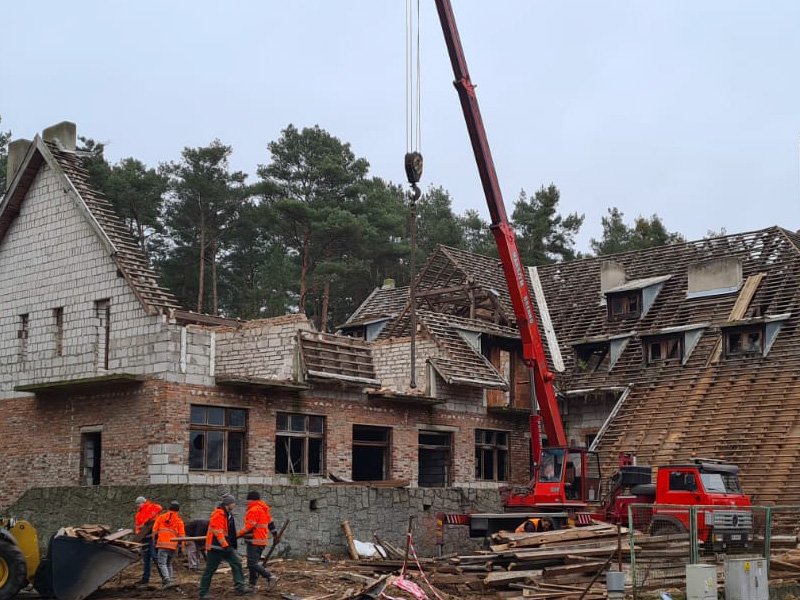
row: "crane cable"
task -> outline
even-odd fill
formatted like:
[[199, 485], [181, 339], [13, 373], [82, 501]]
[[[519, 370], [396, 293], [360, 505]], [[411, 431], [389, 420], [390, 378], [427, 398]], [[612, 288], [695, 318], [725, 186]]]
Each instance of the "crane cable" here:
[[420, 194], [416, 185], [422, 176], [421, 133], [421, 68], [420, 45], [420, 0], [406, 0], [406, 95], [405, 100], [406, 122], [406, 144], [405, 167], [407, 179], [417, 200]]
[[[421, 123], [420, 114], [421, 110], [420, 75], [421, 68], [420, 53], [420, 0], [416, 0], [416, 25], [414, 17], [414, 0], [406, 0], [406, 141], [405, 170], [411, 189], [408, 193], [410, 208], [410, 259], [409, 263], [410, 275], [409, 297], [410, 341], [410, 376], [409, 385], [411, 389], [417, 388], [416, 375], [416, 336], [417, 326], [416, 303], [416, 223], [417, 211], [416, 204], [422, 194], [417, 184], [421, 178], [423, 162], [420, 150], [421, 142]], [[416, 61], [414, 55], [414, 34], [416, 30]]]

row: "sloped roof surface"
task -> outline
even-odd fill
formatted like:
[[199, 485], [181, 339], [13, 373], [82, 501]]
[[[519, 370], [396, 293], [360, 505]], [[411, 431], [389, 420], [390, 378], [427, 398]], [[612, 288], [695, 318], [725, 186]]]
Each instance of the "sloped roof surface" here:
[[349, 318], [345, 324], [350, 325], [364, 322], [374, 318], [389, 317], [393, 317], [400, 313], [409, 300], [409, 286], [394, 288], [375, 288], [368, 297]]
[[150, 312], [180, 309], [178, 301], [170, 291], [158, 284], [156, 273], [151, 269], [145, 256], [138, 245], [134, 242], [129, 232], [112, 207], [111, 203], [89, 186], [89, 173], [83, 168], [82, 159], [76, 153], [62, 151], [53, 142], [45, 142], [51, 153], [73, 185], [93, 216], [116, 249], [116, 253], [113, 257], [118, 267], [146, 309], [155, 309]]
[[[635, 451], [641, 463], [655, 465], [685, 460], [693, 450], [701, 456], [724, 456], [742, 467], [744, 489], [760, 502], [794, 503], [800, 488], [800, 370], [797, 366], [800, 355], [800, 287], [800, 236], [777, 227], [762, 230], [641, 251], [539, 267], [539, 274], [567, 368], [555, 381], [561, 391], [630, 385], [629, 395], [599, 442], [606, 473], [611, 473], [620, 451]], [[745, 280], [760, 273], [764, 275], [743, 313], [743, 320], [788, 314], [768, 355], [724, 358], [715, 362], [712, 358], [721, 340], [719, 325], [728, 321], [741, 292], [687, 299], [687, 271], [690, 265], [721, 258], [739, 258]], [[633, 334], [610, 372], [576, 373], [571, 343], [587, 338], [607, 338], [624, 334], [654, 331], [709, 322], [688, 360], [646, 365], [640, 336]], [[601, 304], [600, 271], [603, 261], [610, 259], [623, 266], [628, 280], [669, 275], [645, 318], [609, 321], [606, 306]]]
[[[479, 329], [475, 321], [427, 311], [419, 311], [418, 317], [421, 324], [433, 337], [438, 347], [444, 352], [444, 356], [440, 356], [430, 359], [439, 374], [448, 383], [507, 389], [507, 383], [487, 359], [478, 352], [458, 333], [459, 329], [474, 331]], [[487, 323], [484, 331], [510, 337], [518, 337], [515, 331], [497, 326], [493, 327]]]

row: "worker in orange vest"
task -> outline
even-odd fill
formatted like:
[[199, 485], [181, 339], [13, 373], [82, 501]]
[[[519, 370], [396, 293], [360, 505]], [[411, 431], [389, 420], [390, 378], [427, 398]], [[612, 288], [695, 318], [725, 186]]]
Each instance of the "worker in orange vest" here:
[[269, 543], [269, 533], [275, 536], [276, 528], [271, 516], [270, 508], [261, 498], [258, 491], [250, 491], [247, 496], [248, 504], [245, 516], [245, 525], [238, 533], [238, 537], [245, 537], [247, 552], [247, 565], [249, 573], [249, 584], [255, 588], [259, 574], [265, 578], [267, 589], [273, 588], [277, 581], [277, 577], [267, 571], [260, 561], [262, 552]]
[[[173, 557], [179, 546], [179, 542], [173, 538], [180, 537], [185, 537], [185, 525], [179, 514], [180, 506], [178, 502], [174, 500], [169, 504], [169, 510], [158, 516], [154, 522], [152, 532], [155, 542], [155, 546], [157, 553], [157, 564], [162, 580], [162, 591], [174, 587]], [[184, 542], [180, 542], [181, 549]]]
[[212, 578], [222, 560], [226, 561], [230, 565], [237, 595], [253, 594], [254, 590], [245, 584], [242, 563], [236, 550], [237, 544], [237, 532], [234, 517], [232, 512], [236, 503], [235, 498], [230, 494], [224, 494], [217, 508], [213, 512], [210, 518], [208, 530], [206, 537], [206, 566], [201, 578], [199, 589], [199, 596], [201, 600], [206, 600], [211, 598], [209, 591]]
[[552, 529], [552, 524], [548, 519], [534, 518], [528, 518], [516, 528], [515, 533], [543, 532]]
[[151, 531], [156, 517], [162, 511], [162, 507], [156, 503], [148, 501], [145, 497], [140, 496], [135, 500], [138, 507], [135, 517], [135, 528], [134, 532], [139, 536], [142, 544], [142, 553], [144, 564], [142, 577], [138, 584], [144, 585], [149, 583], [151, 571], [151, 561], [156, 561], [155, 549]]

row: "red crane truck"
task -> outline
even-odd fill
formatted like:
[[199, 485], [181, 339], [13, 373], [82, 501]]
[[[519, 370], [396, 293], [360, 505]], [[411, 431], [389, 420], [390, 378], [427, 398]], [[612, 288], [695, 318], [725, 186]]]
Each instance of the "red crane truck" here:
[[[531, 389], [531, 414], [529, 419], [533, 476], [527, 489], [502, 491], [502, 501], [505, 512], [500, 514], [440, 515], [437, 523], [440, 535], [444, 524], [468, 524], [472, 536], [482, 536], [501, 529], [513, 529], [529, 516], [549, 518], [554, 527], [564, 526], [570, 513], [575, 513], [579, 522], [599, 518], [613, 522], [627, 522], [627, 505], [634, 502], [704, 505], [749, 506], [750, 502], [739, 486], [736, 467], [711, 463], [697, 463], [659, 468], [655, 490], [650, 483], [650, 469], [622, 463], [616, 484], [602, 503], [600, 463], [597, 454], [584, 448], [570, 447], [558, 408], [553, 382], [554, 376], [549, 370], [514, 232], [509, 223], [476, 96], [469, 74], [450, 0], [435, 0], [436, 6], [455, 79], [454, 84], [458, 93], [491, 219], [490, 227], [495, 239], [522, 340], [522, 357], [530, 373]], [[753, 520], [745, 518], [746, 511], [702, 512], [699, 535], [705, 541], [716, 541], [714, 530], [727, 532], [718, 539], [733, 541], [750, 535]], [[689, 521], [663, 509], [654, 509], [644, 528], [687, 530]], [[693, 475], [696, 489], [679, 494], [672, 487], [675, 472]], [[548, 446], [541, 448], [540, 428], [547, 436]]]

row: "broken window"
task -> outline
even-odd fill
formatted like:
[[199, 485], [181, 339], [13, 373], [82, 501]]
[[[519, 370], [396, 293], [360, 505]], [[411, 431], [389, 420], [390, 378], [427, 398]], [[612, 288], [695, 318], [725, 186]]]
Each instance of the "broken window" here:
[[64, 307], [54, 308], [53, 313], [55, 324], [55, 348], [56, 356], [62, 356], [63, 352], [64, 316]]
[[390, 428], [359, 425], [353, 425], [352, 475], [352, 480], [357, 481], [382, 480], [388, 479], [390, 450]]
[[600, 370], [608, 370], [610, 345], [606, 342], [601, 343], [594, 343], [577, 345], [574, 349], [575, 353], [575, 367], [576, 371], [590, 373]]
[[727, 356], [762, 355], [764, 350], [764, 328], [762, 324], [757, 326], [730, 328], [723, 331], [725, 354]]
[[630, 292], [607, 295], [608, 315], [609, 320], [614, 320], [638, 317], [641, 313], [641, 291]]
[[674, 360], [680, 360], [682, 357], [682, 336], [664, 336], [666, 337], [648, 338], [644, 340], [647, 364], [658, 363]]
[[109, 299], [95, 301], [95, 313], [97, 320], [97, 339], [96, 343], [97, 353], [97, 366], [99, 369], [108, 370], [109, 364], [110, 326], [110, 318], [111, 312], [110, 305], [111, 303]]
[[499, 431], [475, 429], [475, 479], [490, 481], [508, 481], [508, 432]]
[[276, 462], [275, 469], [277, 474], [300, 475], [306, 475], [323, 474], [324, 416], [290, 413], [278, 413], [277, 417], [276, 454]]
[[247, 415], [246, 410], [221, 407], [192, 405], [190, 409], [190, 436], [189, 469], [195, 470], [240, 472], [244, 470], [244, 457]]
[[101, 432], [97, 431], [81, 433], [81, 485], [100, 485], [101, 467]]
[[446, 487], [450, 484], [451, 462], [452, 434], [448, 432], [428, 431], [419, 431], [418, 465], [418, 487]]

